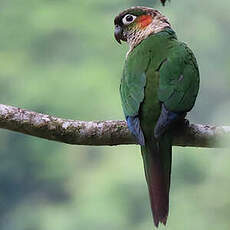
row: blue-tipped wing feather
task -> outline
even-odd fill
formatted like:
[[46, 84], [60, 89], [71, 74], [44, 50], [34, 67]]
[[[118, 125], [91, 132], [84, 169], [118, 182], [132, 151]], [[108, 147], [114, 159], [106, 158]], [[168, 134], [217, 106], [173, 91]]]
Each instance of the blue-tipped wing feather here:
[[143, 133], [141, 129], [139, 117], [138, 119], [138, 116], [127, 116], [126, 119], [128, 127], [130, 131], [136, 138], [138, 142], [141, 146], [144, 146], [145, 145], [145, 141]]

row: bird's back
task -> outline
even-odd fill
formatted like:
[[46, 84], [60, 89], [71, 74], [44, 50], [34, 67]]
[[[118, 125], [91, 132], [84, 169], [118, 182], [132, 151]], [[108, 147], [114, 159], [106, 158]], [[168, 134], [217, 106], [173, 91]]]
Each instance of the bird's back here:
[[[153, 135], [154, 131], [154, 127], [159, 117], [161, 108], [161, 104], [158, 98], [159, 79], [160, 77], [159, 70], [162, 65], [167, 59], [170, 54], [180, 43], [176, 38], [175, 33], [171, 29], [167, 29], [164, 31], [160, 32], [157, 34], [151, 35], [135, 48], [129, 55], [126, 61], [125, 69], [132, 69], [129, 67], [133, 66], [133, 72], [137, 73], [137, 65], [141, 65], [140, 69], [145, 76], [144, 96], [142, 101], [138, 112], [140, 119], [142, 128], [145, 136]], [[134, 74], [124, 76], [129, 78], [132, 82]], [[136, 64], [134, 68], [134, 63]], [[133, 81], [133, 86], [135, 83]], [[129, 94], [127, 91], [127, 95]], [[148, 124], [152, 124], [151, 126]]]

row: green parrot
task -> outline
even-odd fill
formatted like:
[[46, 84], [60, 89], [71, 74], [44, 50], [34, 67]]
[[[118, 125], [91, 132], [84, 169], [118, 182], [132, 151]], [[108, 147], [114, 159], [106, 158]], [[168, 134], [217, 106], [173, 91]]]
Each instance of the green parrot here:
[[186, 113], [191, 110], [194, 105], [199, 89], [199, 72], [196, 60], [192, 52], [185, 43], [178, 41], [176, 35], [171, 26], [167, 18], [155, 9], [140, 6], [130, 8], [120, 13], [114, 20], [115, 28], [114, 34], [117, 42], [121, 43], [121, 40], [127, 42], [130, 48], [126, 56], [120, 87], [120, 91], [122, 106], [129, 130], [136, 138], [141, 147], [141, 151], [143, 159], [145, 172], [150, 198], [152, 213], [155, 226], [158, 227], [159, 223], [166, 225], [169, 209], [169, 195], [172, 154], [172, 146], [173, 130], [178, 128], [179, 125], [185, 121]]

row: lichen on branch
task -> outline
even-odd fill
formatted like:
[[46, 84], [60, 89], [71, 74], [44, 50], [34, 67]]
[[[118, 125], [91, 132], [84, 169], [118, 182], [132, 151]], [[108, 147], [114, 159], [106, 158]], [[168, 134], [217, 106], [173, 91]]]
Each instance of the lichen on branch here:
[[[128, 129], [125, 121], [118, 120], [116, 121], [83, 121], [64, 119], [15, 107], [6, 105], [0, 104], [0, 128], [6, 129], [50, 140], [77, 145], [96, 145], [94, 146], [111, 145], [136, 144], [135, 138], [131, 134]], [[209, 147], [225, 147], [217, 141], [224, 138], [230, 134], [230, 127], [226, 126], [215, 126], [195, 124], [181, 125], [175, 129], [173, 144], [177, 146]]]

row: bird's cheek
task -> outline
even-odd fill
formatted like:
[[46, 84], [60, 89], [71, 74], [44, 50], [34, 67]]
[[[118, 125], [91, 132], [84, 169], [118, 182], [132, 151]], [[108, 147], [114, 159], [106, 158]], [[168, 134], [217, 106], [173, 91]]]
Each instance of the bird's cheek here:
[[152, 23], [153, 18], [151, 17], [153, 16], [147, 15], [142, 15], [144, 16], [140, 16], [137, 21], [138, 25], [141, 29], [143, 29]]

